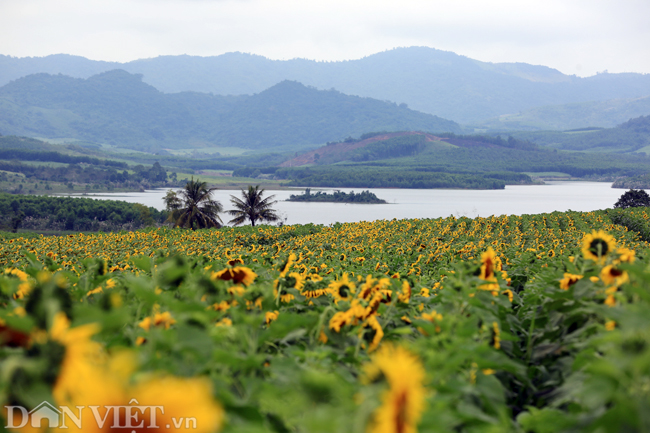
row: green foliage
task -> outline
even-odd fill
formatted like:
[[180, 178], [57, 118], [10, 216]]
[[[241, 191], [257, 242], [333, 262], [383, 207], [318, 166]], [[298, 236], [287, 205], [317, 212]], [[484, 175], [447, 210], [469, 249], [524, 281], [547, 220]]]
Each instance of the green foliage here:
[[147, 208], [141, 205], [111, 200], [97, 200], [82, 198], [12, 195], [0, 193], [0, 227], [7, 229], [13, 229], [18, 218], [20, 227], [29, 230], [54, 230], [107, 231], [125, 229], [136, 229], [163, 222], [167, 216], [153, 208]]
[[614, 208], [620, 208], [624, 209], [632, 207], [646, 207], [650, 206], [650, 195], [645, 191], [640, 189], [638, 190], [630, 189], [623, 194], [614, 205]]

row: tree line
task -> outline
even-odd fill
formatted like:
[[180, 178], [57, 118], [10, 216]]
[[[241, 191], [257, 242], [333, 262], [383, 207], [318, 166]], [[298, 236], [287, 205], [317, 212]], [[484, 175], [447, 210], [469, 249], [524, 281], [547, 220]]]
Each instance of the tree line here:
[[143, 205], [111, 200], [97, 200], [84, 198], [14, 195], [0, 193], [0, 228], [4, 230], [15, 231], [19, 228], [34, 230], [114, 231], [123, 230], [132, 230], [162, 223], [167, 219], [167, 213]]
[[19, 149], [0, 149], [0, 160], [12, 160], [35, 161], [65, 163], [70, 164], [77, 164], [81, 163], [86, 164], [126, 169], [128, 165], [127, 163], [118, 161], [106, 160], [88, 156], [76, 156], [63, 154], [59, 152], [51, 151], [23, 150]]
[[276, 177], [288, 179], [287, 186], [324, 187], [377, 188], [393, 187], [398, 188], [449, 188], [472, 189], [504, 189], [506, 183], [500, 179], [490, 178], [480, 174], [461, 174], [434, 172], [405, 171], [387, 168], [353, 167], [329, 167], [282, 168], [276, 172]]
[[[130, 173], [126, 170], [119, 171], [111, 167], [101, 167], [89, 165], [71, 164], [59, 167], [26, 165], [20, 162], [6, 161], [0, 161], [0, 170], [24, 174], [27, 179], [68, 183], [102, 184], [114, 187], [135, 187], [145, 183], [147, 187], [165, 186], [168, 179], [167, 171], [157, 162], [149, 168], [139, 165], [132, 168], [134, 172]], [[175, 173], [171, 179], [175, 181]]]

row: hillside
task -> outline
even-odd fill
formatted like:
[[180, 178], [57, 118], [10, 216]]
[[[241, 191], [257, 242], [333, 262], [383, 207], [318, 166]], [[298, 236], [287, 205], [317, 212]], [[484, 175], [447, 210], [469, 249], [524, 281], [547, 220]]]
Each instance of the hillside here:
[[[431, 134], [409, 131], [405, 132], [369, 134], [373, 136], [356, 140], [347, 140], [336, 143], [329, 143], [325, 146], [302, 154], [282, 163], [279, 167], [292, 167], [320, 163], [333, 163], [348, 160], [364, 160], [384, 158], [392, 158], [416, 153], [421, 150], [424, 142], [440, 141], [441, 139]], [[364, 155], [370, 155], [373, 150], [378, 150], [380, 146], [386, 148], [376, 157], [361, 158]]]
[[457, 132], [461, 129], [456, 123], [388, 102], [346, 95], [334, 90], [322, 91], [294, 82], [284, 81], [253, 96], [220, 96], [190, 92], [166, 94], [143, 82], [142, 76], [116, 70], [81, 79], [60, 75], [37, 74], [16, 80], [0, 88], [0, 134], [52, 138], [71, 138], [154, 152], [167, 148], [225, 146], [252, 149], [297, 149], [320, 144], [373, 130], [400, 130], [411, 129], [438, 132]]
[[513, 136], [521, 139], [530, 140], [540, 145], [566, 150], [596, 152], [633, 153], [633, 152], [650, 154], [650, 116], [641, 116], [627, 121], [613, 128], [604, 129], [592, 128], [565, 131], [511, 132]]
[[0, 56], [0, 85], [30, 74], [41, 72], [70, 75], [80, 78], [87, 78], [97, 73], [118, 68], [133, 73], [143, 74], [143, 81], [163, 92], [172, 93], [185, 91], [206, 92], [222, 95], [237, 95], [258, 93], [284, 80], [293, 80], [322, 89], [335, 89], [343, 93], [408, 104], [413, 109], [465, 123], [473, 123], [542, 106], [626, 98], [637, 98], [650, 95], [650, 75], [629, 73], [615, 74], [604, 73], [585, 78], [565, 75], [551, 68], [521, 63], [485, 63], [452, 53], [425, 47], [397, 48], [355, 60], [332, 62], [320, 62], [302, 59], [280, 61], [243, 53], [229, 53], [214, 57], [178, 56], [163, 56], [124, 63], [97, 62], [75, 56], [57, 55], [40, 58], [19, 58]]
[[[288, 185], [311, 187], [348, 187], [361, 188], [384, 187], [417, 188], [476, 188], [481, 189], [502, 188], [507, 184], [529, 184], [534, 182], [535, 173], [561, 173], [565, 176], [595, 180], [612, 180], [619, 177], [640, 175], [647, 172], [650, 162], [647, 156], [635, 154], [631, 155], [559, 151], [555, 149], [545, 149], [525, 140], [480, 135], [462, 136], [451, 134], [434, 135], [413, 131], [397, 133], [376, 133], [363, 135], [361, 140], [351, 140], [341, 143], [332, 143], [284, 162], [281, 167], [266, 171], [272, 173], [276, 178], [288, 180]], [[235, 170], [236, 175], [250, 174], [253, 169], [249, 167]]]
[[523, 130], [563, 130], [576, 129], [596, 126], [606, 128], [612, 128], [633, 118], [650, 114], [650, 96], [636, 98], [614, 99], [603, 101], [596, 101], [539, 107], [513, 114], [507, 114], [481, 123], [476, 127], [496, 131]]

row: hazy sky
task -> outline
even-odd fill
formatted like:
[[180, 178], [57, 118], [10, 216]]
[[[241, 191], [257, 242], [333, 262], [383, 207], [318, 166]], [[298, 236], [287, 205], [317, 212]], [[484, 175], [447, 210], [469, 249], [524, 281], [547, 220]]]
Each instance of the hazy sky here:
[[475, 59], [492, 62], [523, 62], [553, 67], [564, 73], [586, 76], [602, 71], [650, 73], [650, 0], [289, 0], [0, 0], [0, 54], [22, 57], [63, 53], [79, 55], [96, 60], [126, 61], [163, 55], [187, 54], [209, 56], [238, 51], [262, 55], [274, 59], [305, 58], [319, 60], [337, 60], [354, 59], [396, 47], [425, 46], [453, 52]]

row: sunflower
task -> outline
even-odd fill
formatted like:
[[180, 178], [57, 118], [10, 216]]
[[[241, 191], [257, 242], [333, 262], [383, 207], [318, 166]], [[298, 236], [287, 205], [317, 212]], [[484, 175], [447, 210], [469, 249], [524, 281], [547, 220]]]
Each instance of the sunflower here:
[[490, 246], [481, 256], [481, 265], [479, 278], [488, 281], [494, 281], [495, 275], [495, 270], [501, 270], [501, 263], [493, 249]]
[[317, 298], [324, 295], [328, 292], [326, 288], [321, 286], [318, 281], [310, 280], [305, 281], [304, 288], [300, 290], [301, 295], [308, 299], [313, 298]]
[[620, 270], [616, 268], [612, 265], [608, 265], [601, 270], [600, 277], [606, 285], [613, 285], [613, 287], [619, 287], [626, 282], [630, 280], [627, 272]]
[[243, 258], [242, 260], [241, 257], [239, 258], [228, 260], [227, 265], [231, 267], [233, 267], [237, 265], [243, 265], [244, 263]]
[[617, 253], [619, 256], [615, 263], [633, 263], [635, 260], [635, 251], [631, 250], [627, 248], [617, 248]]
[[268, 325], [277, 319], [279, 315], [279, 311], [277, 310], [276, 310], [272, 312], [271, 311], [267, 311], [265, 314], [265, 323]]
[[586, 234], [583, 239], [582, 253], [585, 258], [596, 262], [601, 265], [605, 263], [607, 256], [615, 250], [616, 246], [615, 239], [610, 235], [601, 230], [597, 231], [594, 231], [590, 234]]
[[175, 324], [177, 320], [175, 320], [168, 311], [163, 313], [155, 313], [153, 318], [147, 317], [137, 325], [146, 331], [149, 331], [151, 326], [160, 327], [164, 327], [165, 329], [169, 329], [171, 325]]
[[296, 260], [296, 255], [292, 252], [280, 268], [280, 277], [284, 277], [287, 273], [292, 265]]
[[415, 433], [424, 408], [425, 390], [423, 384], [425, 372], [421, 362], [417, 357], [402, 347], [386, 344], [379, 349], [372, 358], [371, 362], [364, 366], [364, 375], [362, 379], [365, 383], [372, 383], [384, 378], [389, 388], [381, 394], [381, 406], [374, 412], [366, 431], [370, 433]]
[[21, 331], [13, 329], [7, 325], [3, 319], [0, 319], [0, 346], [15, 347], [29, 347], [31, 344], [31, 340], [30, 335]]
[[[164, 407], [164, 412], [159, 412], [156, 418], [156, 423], [161, 433], [170, 432], [182, 432], [209, 433], [219, 431], [225, 418], [222, 406], [214, 400], [211, 383], [207, 378], [181, 378], [164, 375], [162, 376], [153, 376], [136, 384], [130, 391], [130, 395], [137, 399], [138, 403], [143, 406], [153, 406]], [[189, 424], [185, 422], [179, 429], [175, 428], [174, 421], [182, 418], [193, 419], [193, 423]], [[151, 422], [151, 418], [144, 417], [144, 419]]]
[[404, 280], [402, 284], [402, 288], [401, 293], [398, 294], [398, 300], [403, 303], [408, 303], [410, 300], [412, 293], [412, 289], [408, 281]]
[[327, 288], [328, 292], [333, 296], [336, 302], [349, 300], [351, 296], [355, 294], [356, 285], [348, 279], [348, 274], [344, 273], [341, 278], [334, 281], [329, 284]]
[[337, 332], [340, 332], [341, 328], [350, 323], [353, 318], [349, 310], [345, 312], [341, 311], [334, 314], [334, 315], [330, 320], [329, 324], [329, 328]]
[[363, 324], [361, 331], [363, 335], [363, 339], [368, 343], [368, 352], [374, 351], [378, 346], [380, 342], [384, 335], [384, 332], [375, 315], [370, 315]]
[[305, 280], [300, 274], [296, 272], [292, 272], [286, 277], [285, 278], [285, 287], [291, 288], [295, 288], [297, 290], [301, 290], [303, 287]]
[[496, 349], [500, 349], [501, 345], [500, 329], [498, 323], [493, 321], [492, 326], [492, 343], [494, 348]]
[[221, 271], [211, 273], [211, 279], [214, 280], [220, 279], [226, 281], [232, 280], [235, 284], [243, 284], [246, 286], [250, 285], [255, 279], [257, 276], [257, 274], [249, 268], [237, 266], [232, 268], [227, 268]]
[[578, 281], [584, 277], [581, 275], [574, 274], [568, 273], [564, 273], [564, 277], [560, 282], [560, 288], [563, 290], [567, 290]]

